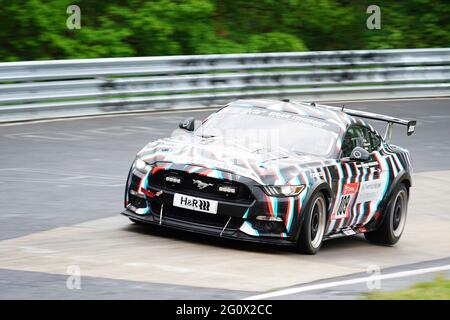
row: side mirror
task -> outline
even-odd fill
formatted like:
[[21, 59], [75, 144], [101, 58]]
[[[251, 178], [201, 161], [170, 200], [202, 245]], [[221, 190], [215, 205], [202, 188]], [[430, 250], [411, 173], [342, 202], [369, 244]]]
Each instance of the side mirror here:
[[195, 118], [193, 117], [189, 117], [179, 123], [179, 128], [189, 131], [194, 131], [195, 127]]
[[370, 153], [365, 149], [361, 147], [357, 146], [352, 151], [350, 155], [350, 160], [359, 161], [366, 161], [370, 159]]

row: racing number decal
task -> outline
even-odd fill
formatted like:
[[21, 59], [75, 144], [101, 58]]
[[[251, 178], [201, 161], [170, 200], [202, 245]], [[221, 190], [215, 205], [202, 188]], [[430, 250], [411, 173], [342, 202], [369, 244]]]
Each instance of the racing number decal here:
[[356, 197], [356, 193], [357, 193], [359, 187], [359, 183], [350, 183], [344, 185], [342, 194], [339, 200], [339, 204], [337, 208], [337, 210], [334, 215], [334, 219], [338, 219], [347, 218], [349, 215], [349, 207]]
[[340, 199], [340, 202], [338, 210], [336, 213], [335, 218], [338, 219], [346, 217], [347, 208], [351, 198], [351, 195], [342, 195]]

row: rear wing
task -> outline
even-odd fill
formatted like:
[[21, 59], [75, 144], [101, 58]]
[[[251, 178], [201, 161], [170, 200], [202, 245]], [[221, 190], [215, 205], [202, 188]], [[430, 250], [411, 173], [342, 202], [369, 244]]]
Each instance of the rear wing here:
[[356, 110], [348, 109], [344, 109], [343, 113], [344, 112], [350, 115], [364, 118], [392, 123], [407, 126], [407, 135], [409, 136], [413, 134], [415, 130], [416, 122], [415, 120], [407, 120], [401, 119], [394, 117], [367, 112]]
[[374, 113], [357, 110], [344, 108], [345, 107], [339, 107], [324, 105], [316, 105], [322, 107], [334, 110], [343, 112], [349, 115], [369, 119], [379, 121], [388, 122], [384, 138], [386, 142], [389, 141], [391, 137], [392, 129], [393, 124], [403, 125], [407, 127], [407, 135], [410, 136], [415, 132], [416, 122], [415, 120], [407, 120], [394, 117], [390, 116], [382, 115]]

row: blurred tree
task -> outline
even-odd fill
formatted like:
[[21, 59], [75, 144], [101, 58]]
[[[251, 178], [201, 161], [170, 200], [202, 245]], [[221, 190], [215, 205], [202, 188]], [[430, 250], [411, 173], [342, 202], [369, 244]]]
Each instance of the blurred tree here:
[[[53, 0], [46, 0], [10, 1], [0, 0], [1, 9], [0, 14], [0, 54], [3, 60], [7, 61], [18, 60], [75, 58], [88, 58], [110, 56], [123, 56], [134, 55], [134, 49], [122, 40], [131, 33], [129, 29], [123, 28], [118, 29], [115, 24], [107, 15], [107, 9], [91, 0], [89, 5], [81, 5], [81, 1]], [[82, 17], [80, 30], [69, 30], [66, 25], [67, 14], [65, 9], [71, 4], [80, 5]]]
[[[386, 1], [342, 0], [123, 0], [100, 1], [96, 0], [40, 0], [12, 1], [0, 0], [0, 60], [5, 61], [47, 59], [193, 54], [284, 51], [356, 49], [433, 47], [450, 47], [450, 7], [447, 0], [408, 0]], [[381, 30], [368, 30], [366, 26], [366, 9], [371, 3], [381, 6]], [[66, 26], [66, 8], [73, 3], [81, 8], [81, 30], [69, 30]]]
[[292, 35], [286, 33], [278, 32], [272, 32], [268, 33], [260, 34], [250, 36], [248, 42], [248, 52], [279, 52], [286, 51], [284, 52], [293, 51], [304, 51], [307, 49], [301, 39]]
[[381, 29], [374, 32], [366, 30], [364, 36], [367, 40], [366, 48], [371, 49], [396, 48], [414, 48], [437, 47], [450, 47], [450, 4], [448, 0], [410, 0], [408, 1], [391, 1], [388, 6], [384, 5], [380, 5], [381, 9]]

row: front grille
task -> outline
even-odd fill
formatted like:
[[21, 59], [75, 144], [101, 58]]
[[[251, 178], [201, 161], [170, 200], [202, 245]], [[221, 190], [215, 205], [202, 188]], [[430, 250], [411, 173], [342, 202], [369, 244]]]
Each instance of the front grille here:
[[[229, 200], [247, 203], [251, 203], [254, 199], [254, 198], [248, 187], [244, 184], [234, 181], [223, 180], [209, 177], [202, 176], [198, 174], [175, 170], [168, 170], [157, 172], [149, 178], [149, 184], [154, 187], [168, 190], [176, 192], [181, 192], [185, 194], [219, 200]], [[218, 187], [223, 185], [227, 185], [235, 187], [237, 191], [235, 194], [222, 192], [218, 190]], [[165, 181], [166, 175], [174, 175], [181, 178], [181, 184], [170, 183]], [[199, 180], [204, 183], [211, 184], [203, 189], [201, 189], [195, 184], [193, 180]]]
[[[222, 229], [228, 221], [230, 217], [222, 215], [216, 214], [211, 214], [175, 207], [169, 205], [165, 205], [163, 211], [163, 216], [162, 220], [164, 223], [164, 218], [167, 217], [185, 222], [187, 222], [220, 228]], [[227, 230], [234, 230], [239, 229], [243, 222], [243, 218], [231, 217], [230, 221], [227, 226]], [[152, 202], [151, 205], [152, 212], [159, 217], [161, 206], [160, 204]]]

